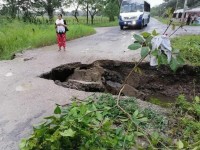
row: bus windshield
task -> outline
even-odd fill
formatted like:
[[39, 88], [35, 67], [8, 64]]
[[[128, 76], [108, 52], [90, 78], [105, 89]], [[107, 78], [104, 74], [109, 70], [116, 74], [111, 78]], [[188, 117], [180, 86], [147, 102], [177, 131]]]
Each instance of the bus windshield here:
[[122, 13], [137, 12], [143, 12], [144, 8], [144, 4], [132, 3], [125, 2], [123, 3], [122, 3], [120, 12]]

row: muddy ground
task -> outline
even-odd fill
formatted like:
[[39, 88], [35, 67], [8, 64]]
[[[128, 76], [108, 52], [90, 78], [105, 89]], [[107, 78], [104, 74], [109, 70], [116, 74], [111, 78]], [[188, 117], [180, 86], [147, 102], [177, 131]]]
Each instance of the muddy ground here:
[[[122, 93], [123, 95], [128, 96], [133, 96], [144, 100], [148, 100], [151, 98], [158, 98], [165, 101], [173, 102], [180, 94], [184, 94], [187, 98], [191, 100], [194, 95], [200, 95], [200, 67], [184, 66], [178, 69], [176, 73], [170, 70], [170, 68], [166, 66], [161, 66], [158, 68], [149, 66], [149, 63], [142, 63], [139, 67], [141, 71], [134, 72], [130, 77], [127, 82], [126, 86]], [[82, 64], [78, 62], [64, 65], [54, 68], [51, 72], [41, 75], [42, 78], [54, 80], [55, 84], [68, 88], [90, 92], [101, 92], [110, 93], [114, 95], [117, 95], [126, 77], [134, 66], [134, 62], [124, 62], [109, 60], [99, 60], [89, 64]]]

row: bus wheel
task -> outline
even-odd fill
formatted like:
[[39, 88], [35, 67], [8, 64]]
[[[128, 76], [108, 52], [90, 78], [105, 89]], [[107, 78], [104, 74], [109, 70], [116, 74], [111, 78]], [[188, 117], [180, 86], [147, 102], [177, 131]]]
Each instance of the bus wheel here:
[[139, 27], [141, 29], [143, 29], [144, 25], [144, 20], [143, 20]]
[[120, 29], [123, 30], [125, 28], [122, 26], [120, 26]]

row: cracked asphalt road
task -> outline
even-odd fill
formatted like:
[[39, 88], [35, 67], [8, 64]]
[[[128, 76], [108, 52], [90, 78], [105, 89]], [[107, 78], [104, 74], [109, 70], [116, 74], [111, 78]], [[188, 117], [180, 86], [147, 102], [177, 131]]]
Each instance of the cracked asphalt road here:
[[[42, 121], [42, 118], [51, 114], [52, 114], [55, 104], [63, 104], [70, 103], [70, 99], [74, 96], [80, 98], [84, 98], [92, 94], [81, 91], [77, 91], [72, 89], [68, 89], [58, 86], [52, 81], [39, 78], [38, 76], [49, 71], [53, 68], [63, 64], [75, 62], [90, 63], [96, 60], [107, 59], [126, 61], [138, 60], [140, 58], [139, 51], [130, 51], [126, 48], [132, 43], [132, 37], [133, 33], [139, 33], [145, 31], [153, 31], [153, 28], [162, 33], [166, 29], [166, 25], [164, 25], [152, 18], [150, 24], [142, 30], [128, 30], [120, 31], [119, 27], [96, 28], [97, 34], [67, 42], [67, 52], [58, 52], [58, 46], [54, 45], [40, 48], [26, 51], [13, 60], [5, 61], [0, 61], [0, 150], [18, 150], [18, 144], [21, 138], [26, 137], [31, 133], [32, 125], [36, 124]], [[200, 27], [184, 27], [188, 30], [187, 34], [184, 30], [178, 30], [177, 35], [188, 34], [200, 34]]]

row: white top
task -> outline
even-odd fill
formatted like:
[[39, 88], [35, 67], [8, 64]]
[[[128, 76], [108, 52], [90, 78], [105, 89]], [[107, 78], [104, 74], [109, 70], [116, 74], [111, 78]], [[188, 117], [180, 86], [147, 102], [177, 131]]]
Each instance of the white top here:
[[[57, 26], [57, 32], [60, 33], [65, 32], [65, 27], [63, 26]], [[63, 24], [64, 26], [64, 20], [62, 18], [61, 20], [57, 19], [56, 21], [56, 25], [59, 24]]]

